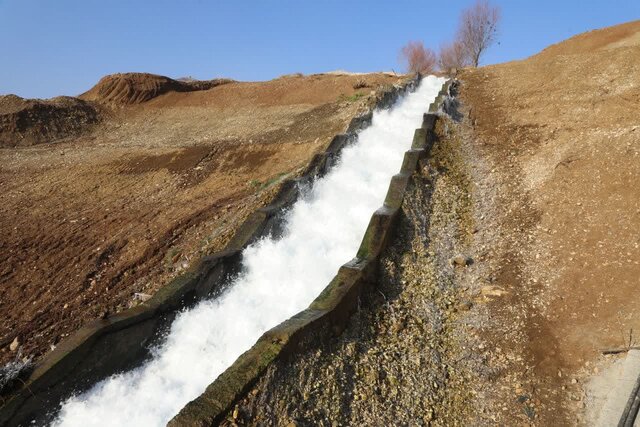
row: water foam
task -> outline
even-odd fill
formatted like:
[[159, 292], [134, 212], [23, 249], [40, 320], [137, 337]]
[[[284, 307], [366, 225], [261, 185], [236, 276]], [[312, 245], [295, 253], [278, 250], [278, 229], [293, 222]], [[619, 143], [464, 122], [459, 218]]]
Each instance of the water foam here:
[[163, 426], [187, 403], [195, 398], [242, 353], [250, 348], [264, 332], [307, 307], [329, 282], [342, 264], [348, 261], [355, 255], [371, 215], [383, 202], [391, 177], [399, 170], [404, 152], [410, 147], [414, 129], [420, 126], [423, 113], [436, 96], [443, 82], [440, 78], [426, 76], [416, 91], [403, 98], [390, 110], [375, 111], [371, 126], [361, 132], [356, 142], [344, 149], [337, 165], [323, 178], [316, 181], [308, 194], [293, 206], [287, 216], [284, 236], [278, 240], [265, 239], [245, 249], [243, 259], [244, 273], [234, 281], [227, 292], [215, 300], [205, 301], [178, 315], [172, 325], [165, 341], [156, 348], [150, 361], [138, 369], [111, 377], [97, 384], [90, 390], [63, 403], [55, 426]]

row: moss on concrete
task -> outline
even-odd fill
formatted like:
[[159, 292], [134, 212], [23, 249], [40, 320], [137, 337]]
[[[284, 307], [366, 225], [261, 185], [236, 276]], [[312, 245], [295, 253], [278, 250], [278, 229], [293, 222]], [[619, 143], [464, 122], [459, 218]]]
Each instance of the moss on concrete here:
[[[199, 425], [210, 425], [220, 422], [225, 412], [229, 412], [233, 404], [239, 397], [237, 392], [243, 384], [236, 381], [237, 372], [254, 372], [254, 376], [243, 377], [245, 389], [258, 380], [262, 372], [262, 364], [276, 360], [287, 347], [291, 352], [291, 346], [268, 348], [262, 348], [260, 342], [270, 339], [278, 343], [287, 342], [295, 335], [302, 340], [316, 332], [318, 323], [336, 333], [342, 332], [350, 315], [358, 306], [363, 285], [371, 275], [371, 266], [386, 247], [399, 210], [408, 177], [416, 170], [420, 157], [425, 155], [423, 148], [409, 150], [405, 155], [402, 167], [402, 176], [392, 180], [388, 196], [389, 202], [375, 212], [372, 217], [356, 256], [356, 262], [347, 263], [307, 310], [302, 312], [266, 333], [255, 346], [244, 355], [208, 388], [205, 393], [185, 407], [168, 425], [174, 426]], [[414, 143], [418, 145], [428, 145], [428, 133], [421, 129], [415, 132]], [[251, 371], [244, 371], [242, 360], [254, 360], [258, 358], [256, 365], [259, 369]], [[387, 94], [382, 97], [383, 102], [389, 102], [391, 96]], [[257, 354], [263, 351], [267, 353], [264, 359]], [[435, 124], [435, 117], [430, 121]]]
[[388, 191], [385, 198], [384, 205], [390, 208], [400, 208], [410, 176], [410, 174], [402, 173], [404, 174], [398, 174], [392, 177]]

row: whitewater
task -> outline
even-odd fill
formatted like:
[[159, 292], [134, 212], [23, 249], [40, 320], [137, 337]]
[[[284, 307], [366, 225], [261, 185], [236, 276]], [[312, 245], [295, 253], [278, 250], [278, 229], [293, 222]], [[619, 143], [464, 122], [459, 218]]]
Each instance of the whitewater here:
[[328, 174], [314, 182], [313, 186], [286, 213], [284, 234], [277, 241], [266, 237], [243, 250], [243, 271], [229, 286], [227, 291], [216, 299], [204, 301], [178, 315], [170, 327], [165, 339], [153, 349], [151, 359], [139, 368], [105, 379], [83, 394], [71, 397], [62, 404], [54, 426], [164, 426], [182, 407], [195, 398], [261, 336], [266, 331], [307, 307], [329, 283], [341, 265], [353, 258], [360, 244], [372, 213], [382, 205], [392, 176], [399, 171], [404, 152], [410, 148], [414, 129], [421, 126], [422, 116], [442, 86], [444, 79], [429, 76], [424, 78], [416, 90], [400, 99], [391, 109], [374, 111], [371, 125], [359, 133], [357, 139], [342, 151], [340, 158]]

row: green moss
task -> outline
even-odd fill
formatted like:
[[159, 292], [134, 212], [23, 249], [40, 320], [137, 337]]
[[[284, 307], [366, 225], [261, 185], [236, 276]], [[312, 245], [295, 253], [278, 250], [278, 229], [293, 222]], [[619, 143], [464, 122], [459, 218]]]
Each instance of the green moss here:
[[361, 273], [346, 269], [341, 269], [331, 282], [323, 290], [310, 306], [313, 309], [323, 310], [330, 309], [336, 305], [341, 300], [343, 296], [361, 277]]
[[360, 259], [367, 259], [370, 255], [370, 249], [372, 245], [374, 236], [376, 234], [374, 226], [370, 225], [367, 229], [364, 236], [361, 244], [356, 255]]
[[264, 189], [269, 187], [276, 183], [280, 182], [281, 181], [286, 177], [290, 174], [289, 173], [283, 172], [271, 178], [261, 185], [260, 189]]
[[291, 174], [287, 172], [283, 172], [273, 176], [267, 180], [263, 182], [259, 180], [255, 179], [250, 180], [247, 185], [256, 191], [260, 191], [268, 188], [275, 184], [280, 182]]
[[347, 96], [349, 95], [342, 94], [338, 97], [338, 101], [341, 102], [347, 102], [351, 103], [357, 101], [365, 96], [365, 94], [361, 92], [357, 92], [352, 95]]

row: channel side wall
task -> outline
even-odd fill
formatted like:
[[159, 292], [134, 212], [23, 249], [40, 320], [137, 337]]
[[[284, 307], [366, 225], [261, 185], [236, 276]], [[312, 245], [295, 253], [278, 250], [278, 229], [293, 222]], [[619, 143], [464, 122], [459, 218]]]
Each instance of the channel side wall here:
[[420, 166], [421, 160], [427, 157], [436, 138], [435, 127], [439, 113], [447, 108], [446, 104], [450, 99], [452, 80], [447, 80], [423, 119], [422, 127], [415, 130], [412, 146], [405, 154], [400, 172], [393, 176], [383, 205], [373, 214], [355, 258], [342, 266], [334, 278], [309, 307], [263, 334], [251, 349], [244, 353], [226, 370], [197, 398], [189, 403], [167, 424], [171, 427], [211, 426], [219, 424], [237, 401], [243, 397], [263, 374], [269, 365], [279, 358], [302, 352], [306, 336], [313, 336], [322, 331], [338, 335], [345, 329], [351, 315], [356, 311], [360, 294], [375, 288], [380, 255], [387, 246], [395, 229], [405, 192], [412, 175]]
[[[252, 213], [240, 227], [223, 250], [212, 255], [203, 257], [197, 264], [165, 285], [148, 301], [138, 306], [108, 317], [88, 323], [70, 337], [62, 342], [40, 362], [21, 387], [8, 396], [4, 396], [0, 408], [0, 426], [12, 426], [29, 425], [33, 419], [39, 425], [53, 418], [60, 402], [75, 393], [85, 391], [97, 382], [112, 375], [138, 366], [150, 356], [149, 349], [167, 329], [177, 312], [205, 298], [211, 298], [220, 294], [231, 277], [239, 274], [242, 263], [242, 251], [250, 244], [266, 236], [278, 237], [282, 230], [285, 212], [298, 198], [303, 188], [328, 172], [344, 147], [354, 140], [358, 132], [369, 125], [372, 119], [372, 110], [365, 114], [352, 119], [345, 133], [335, 136], [325, 151], [314, 156], [300, 177], [284, 180], [272, 203]], [[394, 104], [400, 96], [416, 87], [420, 80], [419, 75], [379, 94], [373, 109], [386, 108]]]

